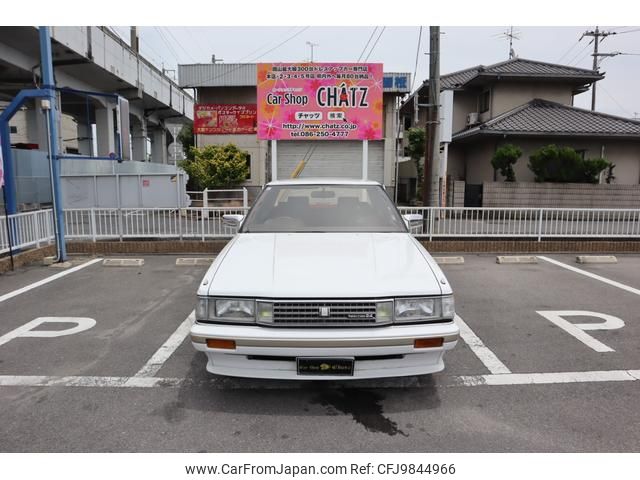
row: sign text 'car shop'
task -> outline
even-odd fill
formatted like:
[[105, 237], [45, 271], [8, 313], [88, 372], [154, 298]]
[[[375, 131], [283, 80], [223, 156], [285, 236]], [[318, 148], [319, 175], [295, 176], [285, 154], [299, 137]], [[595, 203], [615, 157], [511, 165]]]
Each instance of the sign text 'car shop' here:
[[258, 135], [259, 139], [279, 140], [378, 140], [383, 138], [383, 65], [374, 63], [267, 63], [258, 65], [257, 93], [258, 103]]

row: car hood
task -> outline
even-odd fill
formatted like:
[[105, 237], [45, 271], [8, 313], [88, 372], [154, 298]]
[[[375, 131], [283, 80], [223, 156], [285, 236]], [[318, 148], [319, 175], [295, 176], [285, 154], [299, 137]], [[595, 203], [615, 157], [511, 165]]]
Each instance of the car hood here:
[[409, 233], [246, 233], [237, 235], [213, 264], [203, 282], [209, 295], [224, 296], [242, 296], [272, 298], [354, 298], [420, 295], [437, 295], [451, 291], [443, 274], [430, 256]]

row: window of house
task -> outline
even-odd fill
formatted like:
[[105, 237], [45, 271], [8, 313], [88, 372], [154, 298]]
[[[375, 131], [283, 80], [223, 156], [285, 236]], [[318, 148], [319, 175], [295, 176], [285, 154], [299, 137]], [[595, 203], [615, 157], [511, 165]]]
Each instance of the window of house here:
[[409, 130], [411, 127], [411, 117], [409, 116], [404, 116], [403, 118], [404, 126], [404, 130]]
[[480, 95], [478, 99], [478, 109], [479, 113], [483, 113], [489, 111], [490, 107], [490, 90], [484, 90]]
[[576, 153], [580, 155], [583, 160], [585, 159], [586, 151], [586, 149], [575, 149]]
[[10, 133], [12, 134], [16, 134], [18, 133], [17, 126], [10, 126]]

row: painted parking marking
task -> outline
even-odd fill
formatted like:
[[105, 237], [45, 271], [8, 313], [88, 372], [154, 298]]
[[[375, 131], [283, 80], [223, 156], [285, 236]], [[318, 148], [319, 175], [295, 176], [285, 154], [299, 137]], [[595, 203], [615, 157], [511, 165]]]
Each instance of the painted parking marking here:
[[587, 271], [583, 270], [544, 256], [538, 256], [538, 258], [545, 261], [566, 269], [585, 276], [602, 282], [607, 284], [637, 295], [640, 295], [640, 290], [627, 285]]
[[187, 317], [167, 340], [154, 354], [147, 362], [134, 376], [134, 378], [154, 377], [164, 364], [181, 344], [189, 334], [191, 326], [195, 319], [195, 309]]
[[[139, 377], [77, 376], [24, 376], [0, 375], [0, 387], [74, 387], [107, 388], [175, 388], [185, 386], [215, 388], [221, 390], [244, 389], [252, 387], [245, 381], [237, 381], [233, 379], [214, 377], [204, 380], [170, 377]], [[535, 373], [518, 373], [475, 375], [443, 375], [438, 378], [437, 387], [511, 386], [518, 385], [538, 385], [640, 381], [640, 370], [610, 370], [602, 371]], [[289, 382], [285, 384], [275, 381], [270, 385], [276, 389], [302, 389], [310, 385], [306, 382]], [[349, 382], [339, 385], [339, 388], [349, 388]], [[392, 384], [388, 384], [387, 388], [398, 388]], [[353, 388], [360, 388], [356, 383]], [[261, 388], [270, 386], [263, 384]]]
[[516, 373], [496, 375], [482, 375], [460, 376], [454, 377], [454, 382], [458, 382], [462, 386], [470, 386], [485, 385], [494, 386], [548, 384], [582, 383], [605, 382], [636, 381], [640, 380], [640, 370], [612, 370], [608, 371], [563, 372], [535, 373]]
[[456, 315], [455, 320], [460, 329], [460, 335], [465, 342], [479, 359], [492, 374], [507, 374], [511, 372], [498, 358], [482, 341], [471, 329], [461, 317]]
[[44, 285], [94, 264], [101, 261], [101, 258], [96, 258], [80, 265], [58, 273], [44, 279], [43, 279], [21, 288], [0, 296], [0, 303], [36, 288], [40, 286]]
[[[92, 318], [78, 317], [39, 317], [19, 327], [0, 337], [0, 346], [1, 346], [17, 338], [52, 338], [76, 334], [89, 329], [96, 325], [96, 321]], [[34, 330], [45, 323], [72, 323], [76, 326], [61, 330]]]
[[[536, 312], [567, 332], [597, 352], [614, 352], [616, 351], [585, 332], [585, 330], [607, 330], [618, 329], [624, 327], [624, 321], [614, 316], [597, 312], [585, 311], [538, 311]], [[575, 324], [568, 321], [563, 317], [576, 317], [574, 316], [589, 317], [594, 317], [605, 321], [604, 322]]]

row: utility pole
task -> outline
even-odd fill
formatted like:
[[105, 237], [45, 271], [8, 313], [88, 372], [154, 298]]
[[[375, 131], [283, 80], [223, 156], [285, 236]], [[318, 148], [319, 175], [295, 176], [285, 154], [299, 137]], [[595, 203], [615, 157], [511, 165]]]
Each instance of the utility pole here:
[[[600, 31], [597, 25], [594, 30], [584, 32], [580, 39], [581, 40], [584, 36], [589, 36], [594, 38], [593, 43], [594, 41], [593, 60], [592, 69], [597, 72], [598, 69], [598, 59], [599, 55], [598, 53], [600, 38], [602, 37], [603, 39], [610, 35], [616, 34], [616, 32], [612, 32]], [[591, 110], [594, 111], [596, 106], [596, 81], [592, 85], [592, 95]]]
[[439, 146], [439, 107], [440, 85], [440, 72], [439, 68], [440, 60], [440, 26], [432, 26], [430, 29], [430, 55], [429, 78], [429, 94], [427, 122], [425, 129], [425, 158], [424, 173], [422, 197], [424, 206], [438, 206], [439, 190], [439, 176], [438, 171], [440, 150]]

